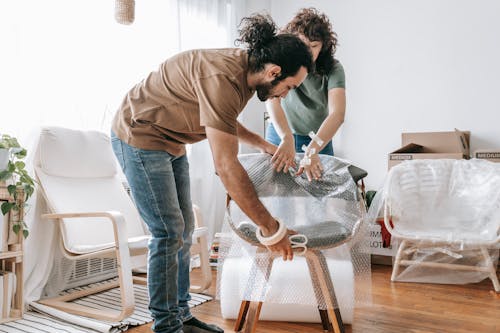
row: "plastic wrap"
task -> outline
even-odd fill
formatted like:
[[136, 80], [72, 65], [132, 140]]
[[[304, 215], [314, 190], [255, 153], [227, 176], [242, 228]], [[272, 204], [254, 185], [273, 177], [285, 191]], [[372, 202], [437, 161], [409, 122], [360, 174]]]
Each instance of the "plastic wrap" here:
[[[372, 224], [377, 216], [385, 216], [385, 226], [400, 242], [392, 279], [398, 281], [460, 284], [478, 282], [488, 277], [495, 279], [498, 260], [500, 221], [500, 165], [484, 160], [461, 160], [439, 159], [437, 160], [420, 160], [406, 161], [397, 165], [390, 170], [383, 187], [377, 194], [369, 211], [368, 218]], [[395, 225], [392, 230], [389, 220]]]
[[[322, 180], [309, 182], [305, 175], [298, 177], [286, 173], [278, 173], [273, 170], [270, 161], [270, 155], [263, 154], [240, 155], [240, 161], [246, 170], [261, 201], [272, 214], [286, 224], [288, 228], [293, 229], [299, 232], [313, 226], [319, 231], [319, 237], [315, 237], [308, 244], [322, 251], [325, 259], [321, 264], [323, 269], [329, 268], [343, 319], [347, 322], [352, 319], [352, 311], [355, 304], [370, 303], [370, 256], [362, 241], [367, 231], [364, 225], [364, 204], [360, 199], [359, 191], [349, 171], [350, 164], [335, 157], [320, 155], [324, 170]], [[317, 314], [317, 307], [325, 309], [326, 305], [313, 286], [306, 261], [302, 256], [286, 263], [279, 257], [274, 260], [271, 272], [267, 272], [266, 268], [273, 254], [265, 249], [258, 250], [256, 243], [248, 234], [255, 233], [255, 226], [232, 200], [226, 215], [219, 247], [219, 264], [217, 296], [221, 301], [224, 318], [232, 318], [228, 313], [232, 305], [242, 300], [261, 301], [265, 304], [298, 304], [306, 306], [313, 306]], [[293, 312], [279, 314], [275, 312], [269, 318], [273, 320], [295, 320], [310, 321], [291, 315]], [[263, 318], [266, 318], [266, 306], [263, 306]], [[298, 154], [296, 158], [298, 163], [302, 154]], [[327, 245], [333, 242], [336, 246]]]

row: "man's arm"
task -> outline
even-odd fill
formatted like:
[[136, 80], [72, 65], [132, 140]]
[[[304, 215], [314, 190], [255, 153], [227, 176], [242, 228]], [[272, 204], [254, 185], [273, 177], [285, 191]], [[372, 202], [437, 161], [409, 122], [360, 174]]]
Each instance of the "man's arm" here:
[[255, 133], [249, 130], [245, 127], [238, 121], [238, 139], [243, 143], [261, 151], [261, 152], [266, 153], [273, 155], [276, 151], [277, 147], [263, 139], [262, 137]]
[[[279, 225], [260, 201], [250, 180], [246, 172], [243, 167], [237, 159], [238, 149], [238, 137], [210, 127], [206, 127], [206, 133], [211, 148], [216, 170], [225, 187], [227, 192], [247, 216], [259, 226], [262, 232], [263, 236], [267, 237], [276, 233]], [[273, 251], [280, 252], [284, 260], [293, 258], [293, 253], [288, 237], [284, 237], [281, 241], [267, 248]]]

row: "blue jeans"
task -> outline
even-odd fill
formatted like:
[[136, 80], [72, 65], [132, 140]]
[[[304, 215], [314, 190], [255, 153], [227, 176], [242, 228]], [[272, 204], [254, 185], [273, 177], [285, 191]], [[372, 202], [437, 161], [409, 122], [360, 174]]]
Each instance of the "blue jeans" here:
[[133, 197], [140, 214], [147, 226], [152, 236], [149, 245], [147, 280], [150, 300], [149, 307], [154, 319], [153, 330], [159, 333], [177, 333], [182, 332], [183, 322], [192, 317], [188, 304], [190, 299], [189, 290], [190, 283], [189, 276], [190, 252], [194, 222], [190, 192], [189, 167], [186, 155], [177, 157], [163, 151], [144, 150], [130, 146], [117, 138], [115, 134], [111, 133], [112, 147], [130, 186]]
[[[267, 141], [275, 145], [279, 145], [281, 143], [281, 139], [272, 123], [270, 123], [267, 128], [265, 136]], [[311, 140], [310, 136], [305, 136], [301, 135], [293, 134], [295, 143], [295, 151], [299, 153], [303, 153], [302, 144], [308, 146]], [[334, 154], [332, 142], [331, 141], [318, 153], [333, 156]]]

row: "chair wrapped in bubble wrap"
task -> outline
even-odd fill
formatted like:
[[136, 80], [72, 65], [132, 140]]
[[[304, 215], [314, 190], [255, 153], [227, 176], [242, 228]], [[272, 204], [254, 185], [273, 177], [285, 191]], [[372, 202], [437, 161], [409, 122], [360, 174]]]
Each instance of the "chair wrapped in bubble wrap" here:
[[[324, 170], [321, 180], [309, 182], [304, 175], [297, 177], [288, 173], [276, 172], [272, 169], [271, 156], [266, 154], [246, 154], [238, 158], [247, 172], [259, 198], [274, 217], [285, 223], [287, 227], [307, 237], [306, 252], [301, 255], [297, 253], [292, 261], [283, 261], [279, 254], [272, 253], [257, 240], [256, 226], [229, 197], [219, 250], [218, 283], [217, 295], [221, 302], [221, 310], [223, 318], [236, 319], [235, 331], [254, 332], [259, 319], [288, 321], [321, 322], [325, 331], [344, 332], [343, 322], [352, 323], [354, 305], [358, 302], [370, 302], [370, 259], [367, 248], [362, 241], [367, 230], [364, 225], [365, 207], [361, 192], [356, 182], [366, 176], [366, 172], [340, 159], [325, 155], [320, 155]], [[303, 154], [297, 154], [297, 163]]]
[[401, 241], [395, 258], [391, 280], [396, 281], [456, 284], [475, 283], [489, 277], [492, 281], [496, 292], [500, 292], [500, 286], [496, 272], [500, 243], [500, 164], [482, 160], [462, 160], [441, 159], [437, 160], [420, 160], [406, 161], [392, 168], [388, 175], [383, 188], [374, 199], [369, 214], [370, 220], [383, 212], [385, 226], [392, 236]]

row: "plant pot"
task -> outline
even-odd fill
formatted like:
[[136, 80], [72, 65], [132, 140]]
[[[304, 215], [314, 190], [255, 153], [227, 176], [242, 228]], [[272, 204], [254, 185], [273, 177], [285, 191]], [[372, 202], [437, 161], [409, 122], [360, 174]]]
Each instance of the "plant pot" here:
[[0, 149], [0, 171], [2, 171], [6, 169], [8, 164], [9, 158], [9, 150], [11, 149], [1, 148]]

